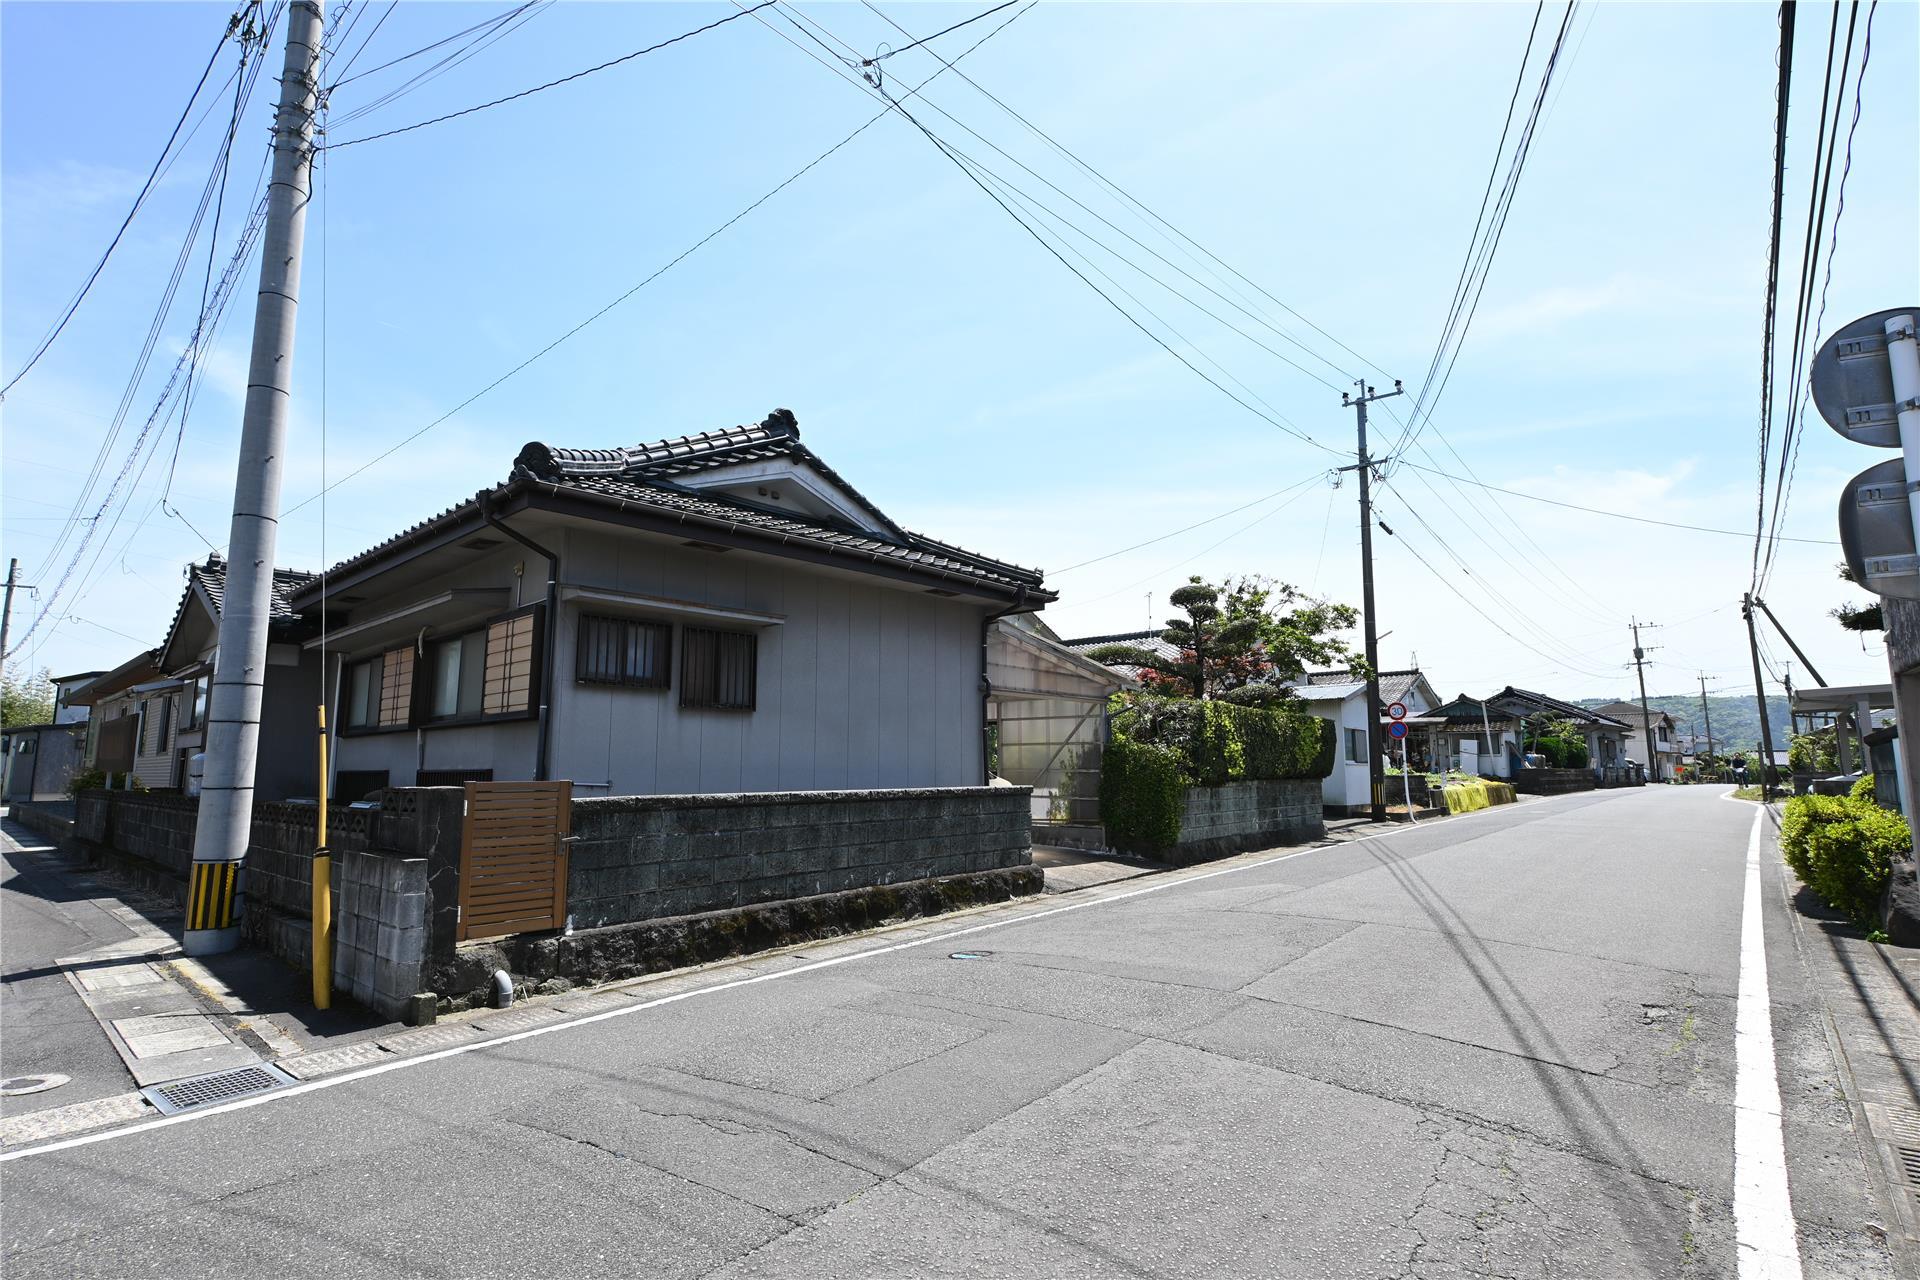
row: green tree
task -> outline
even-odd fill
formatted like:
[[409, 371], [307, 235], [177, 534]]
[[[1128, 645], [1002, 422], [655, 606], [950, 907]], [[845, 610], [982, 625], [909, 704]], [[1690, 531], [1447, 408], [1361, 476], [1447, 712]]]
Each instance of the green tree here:
[[1355, 608], [1309, 597], [1290, 585], [1260, 576], [1236, 577], [1216, 586], [1195, 575], [1171, 594], [1170, 601], [1186, 615], [1168, 619], [1161, 637], [1178, 652], [1170, 658], [1134, 645], [1107, 645], [1093, 651], [1094, 660], [1140, 667], [1142, 682], [1157, 692], [1200, 699], [1217, 698], [1249, 703], [1283, 700], [1287, 695], [1282, 683], [1299, 677], [1309, 666], [1346, 665], [1353, 670], [1362, 666], [1338, 633], [1351, 629], [1359, 619]]
[[11, 669], [0, 676], [0, 727], [50, 723], [54, 715], [55, 691], [48, 670], [43, 667], [40, 671], [23, 676]]

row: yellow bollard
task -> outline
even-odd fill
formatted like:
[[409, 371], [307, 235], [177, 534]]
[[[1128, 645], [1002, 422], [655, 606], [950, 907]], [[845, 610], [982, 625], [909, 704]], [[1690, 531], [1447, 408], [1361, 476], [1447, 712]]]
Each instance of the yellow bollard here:
[[322, 1010], [330, 1009], [331, 996], [332, 915], [331, 910], [330, 856], [328, 850], [328, 763], [326, 709], [323, 703], [318, 709], [319, 741], [319, 771], [317, 845], [312, 864], [311, 911], [312, 925], [312, 996], [315, 1007]]

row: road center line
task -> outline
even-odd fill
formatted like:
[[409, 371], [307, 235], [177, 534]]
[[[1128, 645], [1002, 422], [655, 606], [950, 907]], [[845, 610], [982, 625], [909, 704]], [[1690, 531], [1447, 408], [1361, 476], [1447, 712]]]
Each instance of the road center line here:
[[1778, 1086], [1764, 939], [1760, 854], [1765, 807], [1757, 807], [1751, 829], [1745, 870], [1741, 931], [1741, 956], [1736, 1015], [1735, 1157], [1734, 1210], [1738, 1274], [1741, 1280], [1801, 1280], [1803, 1274], [1792, 1210], [1785, 1156], [1781, 1097]]
[[[1316, 845], [1272, 857], [1192, 874], [1170, 873], [1138, 888], [1084, 899], [1040, 911], [1020, 913], [908, 941], [863, 950], [675, 993], [593, 1014], [319, 1078], [254, 1097], [59, 1140], [0, 1154], [0, 1163], [58, 1152], [222, 1115], [396, 1071], [616, 1018], [698, 997], [702, 997], [930, 945], [942, 944], [971, 934], [1122, 901], [1207, 880], [1265, 868], [1312, 853], [1340, 848], [1406, 832], [1432, 829], [1413, 825], [1371, 833], [1334, 844]], [[1514, 811], [1518, 807], [1501, 806], [1450, 817], [1450, 823]], [[1569, 797], [1556, 796], [1533, 803], [1548, 803]], [[1590, 796], [1589, 792], [1573, 792], [1569, 796]]]

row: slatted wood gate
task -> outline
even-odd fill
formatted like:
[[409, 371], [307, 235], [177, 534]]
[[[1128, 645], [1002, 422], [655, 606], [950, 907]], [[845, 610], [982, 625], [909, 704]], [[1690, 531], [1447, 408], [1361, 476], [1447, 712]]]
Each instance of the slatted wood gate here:
[[571, 781], [466, 783], [466, 805], [461, 846], [459, 940], [556, 929], [563, 926], [567, 910], [568, 850], [571, 822]]

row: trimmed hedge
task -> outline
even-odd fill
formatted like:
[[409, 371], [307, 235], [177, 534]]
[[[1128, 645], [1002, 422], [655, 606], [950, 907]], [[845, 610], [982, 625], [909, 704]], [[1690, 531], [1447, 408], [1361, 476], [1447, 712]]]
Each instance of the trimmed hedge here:
[[1867, 800], [1850, 797], [1809, 795], [1791, 798], [1785, 805], [1780, 835], [1782, 854], [1795, 875], [1831, 907], [1846, 914], [1860, 927], [1870, 931], [1878, 927], [1878, 912], [1895, 857], [1905, 857], [1913, 848], [1909, 825], [1898, 815]]
[[1256, 707], [1213, 701], [1137, 696], [1114, 700], [1110, 735], [1101, 766], [1100, 795], [1102, 819], [1113, 842], [1124, 847], [1166, 848], [1178, 844], [1185, 789], [1192, 785], [1219, 785], [1236, 780], [1323, 779], [1333, 770], [1336, 742], [1334, 726], [1298, 706]]

